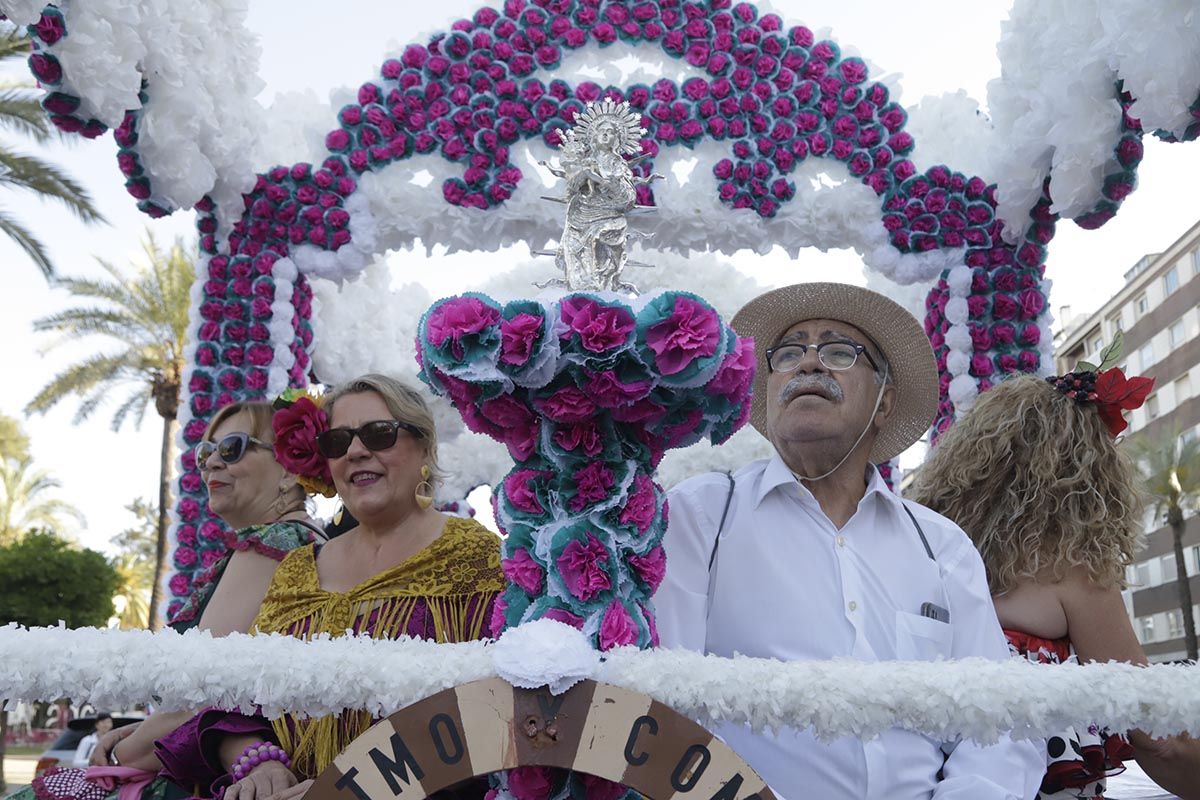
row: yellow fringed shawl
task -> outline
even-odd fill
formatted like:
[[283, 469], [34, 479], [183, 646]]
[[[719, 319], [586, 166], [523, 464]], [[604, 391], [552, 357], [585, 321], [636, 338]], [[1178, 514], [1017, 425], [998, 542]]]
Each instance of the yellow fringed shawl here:
[[[281, 633], [308, 639], [318, 634], [345, 635], [347, 631], [376, 638], [397, 638], [406, 633], [416, 608], [423, 601], [432, 622], [437, 642], [459, 642], [483, 638], [491, 602], [504, 588], [498, 537], [474, 520], [450, 517], [438, 539], [405, 561], [370, 578], [347, 592], [332, 592], [320, 588], [313, 545], [292, 551], [278, 566], [251, 630], [266, 633]], [[298, 775], [312, 778], [321, 773], [346, 746], [376, 721], [366, 711], [344, 711], [341, 715], [310, 719], [286, 717], [273, 722], [273, 728]], [[373, 611], [378, 614], [372, 625], [368, 625]]]

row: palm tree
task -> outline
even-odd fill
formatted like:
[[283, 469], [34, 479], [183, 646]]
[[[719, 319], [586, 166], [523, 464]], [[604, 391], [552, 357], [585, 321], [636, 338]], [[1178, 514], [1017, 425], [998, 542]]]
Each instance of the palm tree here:
[[195, 278], [194, 260], [180, 239], [165, 253], [149, 234], [143, 248], [149, 263], [129, 274], [102, 260], [97, 260], [110, 277], [96, 280], [64, 278], [58, 283], [85, 304], [34, 321], [35, 330], [63, 334], [55, 344], [91, 335], [105, 337], [121, 344], [116, 351], [98, 353], [68, 367], [47, 384], [26, 407], [26, 413], [43, 413], [71, 395], [80, 399], [75, 424], [87, 419], [117, 388], [128, 387], [130, 392], [113, 413], [112, 427], [115, 432], [130, 418], [139, 426], [151, 401], [163, 422], [160, 455], [160, 475], [155, 570], [149, 611], [151, 628], [159, 627], [163, 577], [167, 569], [167, 511], [170, 506], [170, 468], [174, 454], [174, 438], [184, 364], [183, 349], [188, 322], [189, 292]]
[[120, 551], [113, 563], [122, 582], [113, 601], [117, 608], [119, 625], [122, 629], [145, 628], [149, 626], [149, 603], [154, 583], [154, 573], [156, 561], [158, 509], [141, 497], [126, 505], [127, 510], [136, 517], [136, 524], [111, 538], [111, 542]]
[[1185, 529], [1185, 508], [1194, 508], [1200, 498], [1200, 443], [1195, 439], [1183, 440], [1175, 430], [1156, 440], [1137, 440], [1135, 450], [1141, 468], [1144, 489], [1156, 510], [1171, 528], [1175, 555], [1179, 601], [1182, 614], [1188, 658], [1194, 662], [1198, 657], [1197, 634], [1192, 610], [1193, 604], [1182, 542]]
[[25, 456], [0, 460], [0, 546], [17, 542], [30, 528], [39, 527], [61, 530], [64, 517], [71, 517], [80, 522], [84, 521], [78, 510], [64, 500], [46, 496], [50, 491], [61, 487], [61, 483], [44, 470], [34, 468], [31, 457]]
[[[0, 187], [27, 190], [39, 198], [54, 200], [64, 205], [83, 222], [103, 222], [104, 218], [95, 207], [89, 194], [82, 186], [58, 167], [41, 158], [16, 151], [6, 143], [0, 143]], [[40, 145], [57, 137], [57, 131], [50, 123], [39, 102], [41, 91], [28, 82], [0, 81], [0, 129], [19, 134]], [[42, 242], [14, 216], [0, 207], [0, 231], [25, 251], [47, 278], [54, 277], [55, 269]], [[26, 58], [31, 50], [30, 40], [23, 30], [6, 22], [0, 28], [0, 71], [7, 64]]]

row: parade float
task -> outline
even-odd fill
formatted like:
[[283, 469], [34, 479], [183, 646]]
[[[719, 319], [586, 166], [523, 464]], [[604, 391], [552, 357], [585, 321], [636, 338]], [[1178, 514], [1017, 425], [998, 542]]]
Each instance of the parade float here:
[[[29, 68], [46, 90], [44, 108], [62, 131], [117, 140], [116, 173], [149, 217], [194, 209], [203, 261], [193, 298], [173, 524], [173, 594], [182, 598], [225, 539], [219, 520], [208, 512], [193, 450], [215, 410], [229, 403], [339, 379], [338, 325], [404, 329], [407, 366], [436, 395], [456, 453], [478, 452], [459, 488], [491, 484], [507, 579], [495, 643], [461, 645], [134, 632], [0, 629], [0, 696], [19, 700], [67, 696], [119, 707], [155, 698], [162, 707], [245, 706], [318, 715], [358, 707], [384, 718], [313, 785], [312, 797], [422, 797], [468, 776], [494, 773], [496, 791], [525, 800], [504, 771], [527, 766], [560, 767], [547, 796], [616, 797], [598, 777], [656, 798], [694, 790], [710, 797], [772, 796], [738, 757], [694, 722], [813, 727], [824, 736], [870, 736], [895, 724], [943, 738], [1038, 735], [1084, 718], [1165, 735], [1200, 718], [1200, 697], [1188, 667], [1095, 665], [1064, 671], [978, 661], [935, 664], [785, 663], [658, 650], [652, 596], [664, 572], [665, 493], [655, 474], [668, 451], [732, 438], [748, 417], [754, 353], [695, 284], [637, 292], [638, 270], [654, 271], [653, 255], [852, 247], [871, 270], [898, 284], [928, 287], [924, 321], [941, 371], [941, 399], [934, 437], [1005, 374], [1053, 372], [1046, 257], [1057, 223], [1102, 226], [1134, 189], [1145, 135], [1182, 143], [1200, 136], [1200, 42], [1183, 1], [1148, 15], [1134, 3], [1079, 2], [1069, 14], [1046, 3], [1017, 2], [999, 47], [1003, 75], [989, 87], [989, 121], [961, 97], [943, 98], [917, 138], [893, 87], [872, 78], [868, 61], [757, 4], [724, 0], [506, 0], [390, 55], [341, 108], [330, 108], [320, 153], [298, 153], [294, 163], [256, 164], [256, 136], [272, 121], [258, 102], [256, 48], [240, 4], [0, 1], [0, 11], [35, 37]], [[538, 285], [497, 298], [472, 286], [419, 307], [339, 309], [338, 286], [368, 279], [384, 254], [416, 243], [487, 252], [522, 241], [545, 259]], [[670, 73], [628, 84], [579, 77], [614, 74], [614, 54], [666, 57]], [[400, 754], [395, 736], [411, 758], [402, 787], [372, 753]], [[940, 160], [972, 141], [980, 174]], [[646, 243], [630, 258], [633, 232]]]

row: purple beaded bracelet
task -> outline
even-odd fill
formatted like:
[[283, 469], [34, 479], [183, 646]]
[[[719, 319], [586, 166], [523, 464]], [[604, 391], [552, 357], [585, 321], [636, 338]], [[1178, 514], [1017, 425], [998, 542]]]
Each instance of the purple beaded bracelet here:
[[277, 745], [267, 742], [249, 745], [233, 763], [230, 772], [236, 782], [246, 777], [255, 767], [267, 761], [277, 761], [290, 768], [290, 759], [286, 752]]

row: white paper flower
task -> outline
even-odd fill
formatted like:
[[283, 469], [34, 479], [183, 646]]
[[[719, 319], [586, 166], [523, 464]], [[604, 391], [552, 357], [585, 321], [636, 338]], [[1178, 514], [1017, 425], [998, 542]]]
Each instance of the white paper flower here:
[[530, 689], [548, 686], [552, 694], [561, 694], [580, 681], [594, 677], [600, 662], [599, 655], [583, 632], [568, 624], [553, 619], [538, 619], [506, 630], [490, 649], [493, 664], [498, 675], [516, 687]]

